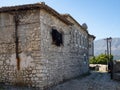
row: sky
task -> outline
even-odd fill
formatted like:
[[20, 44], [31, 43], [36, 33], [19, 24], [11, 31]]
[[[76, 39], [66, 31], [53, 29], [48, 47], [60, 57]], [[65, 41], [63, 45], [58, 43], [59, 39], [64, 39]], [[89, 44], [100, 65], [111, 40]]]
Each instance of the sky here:
[[51, 7], [58, 12], [62, 14], [64, 14], [66, 13], [71, 15], [76, 21], [82, 25], [84, 23], [86, 23], [87, 24], [89, 33], [95, 36], [96, 36], [96, 40], [101, 39], [107, 38], [109, 37], [116, 38], [120, 37], [120, 4], [120, 0], [0, 0], [0, 7], [11, 6], [17, 5], [30, 4], [41, 2], [45, 2], [47, 5]]

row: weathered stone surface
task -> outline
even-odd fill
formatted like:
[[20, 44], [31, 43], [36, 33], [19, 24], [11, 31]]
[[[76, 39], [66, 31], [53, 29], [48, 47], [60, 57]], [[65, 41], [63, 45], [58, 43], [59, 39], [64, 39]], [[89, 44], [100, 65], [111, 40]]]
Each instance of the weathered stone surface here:
[[[71, 30], [66, 24], [62, 23], [54, 17], [45, 11], [43, 9], [40, 13], [41, 31], [41, 38], [40, 38], [42, 42], [41, 45], [41, 61], [43, 64], [45, 68], [42, 69], [41, 73], [44, 73], [43, 77], [47, 77], [47, 84], [46, 81], [42, 81], [44, 82], [44, 86], [47, 86], [59, 83], [59, 82], [64, 80], [65, 79], [69, 79], [80, 75], [81, 74], [88, 72], [88, 54], [88, 50], [87, 45], [83, 47], [86, 47], [86, 49], [79, 48], [79, 43], [78, 43], [80, 40], [78, 39], [79, 35], [78, 34], [76, 38], [76, 34], [80, 32], [78, 28], [77, 32], [74, 31], [79, 27], [75, 27]], [[59, 47], [58, 47], [51, 43], [52, 41], [52, 39], [50, 33], [53, 25], [59, 31], [63, 30], [62, 31], [64, 36], [64, 45]], [[88, 34], [82, 32], [86, 38], [86, 40], [88, 36], [87, 36]], [[86, 58], [86, 61], [83, 60]], [[84, 54], [86, 55], [84, 58]], [[81, 31], [83, 31], [82, 28]], [[82, 47], [84, 46], [82, 45], [81, 45]], [[70, 32], [73, 31], [72, 33]], [[74, 38], [73, 36], [74, 34]], [[77, 42], [77, 45], [76, 44]]]
[[[39, 77], [35, 77], [32, 75], [36, 73], [35, 66], [36, 68], [35, 63], [36, 65], [34, 58], [40, 56], [40, 35], [39, 30], [40, 32], [39, 17], [39, 11], [35, 10], [29, 10], [26, 12], [27, 11], [23, 11], [19, 12], [20, 19], [20, 23], [18, 25], [18, 30], [19, 48], [20, 68], [20, 69], [18, 72], [17, 67], [17, 63], [16, 56], [15, 51], [16, 53], [15, 47], [16, 49], [15, 38], [15, 24], [14, 19], [12, 14], [8, 13], [0, 13], [0, 74], [1, 79], [0, 81], [5, 82], [9, 82], [9, 84], [27, 85], [30, 86], [34, 85], [35, 86], [34, 84], [37, 83]], [[34, 81], [34, 83], [33, 84], [32, 77]], [[39, 50], [39, 54], [38, 52]]]

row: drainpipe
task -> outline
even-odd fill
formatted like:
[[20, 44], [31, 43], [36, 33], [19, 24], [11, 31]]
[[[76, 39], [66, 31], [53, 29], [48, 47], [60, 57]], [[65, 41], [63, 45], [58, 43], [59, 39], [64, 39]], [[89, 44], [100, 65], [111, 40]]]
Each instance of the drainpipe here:
[[14, 15], [15, 25], [15, 43], [16, 49], [15, 47], [16, 52], [15, 50], [16, 54], [17, 66], [17, 70], [20, 70], [20, 61], [18, 48], [19, 43], [18, 32], [18, 27], [19, 21], [18, 14], [16, 14]]

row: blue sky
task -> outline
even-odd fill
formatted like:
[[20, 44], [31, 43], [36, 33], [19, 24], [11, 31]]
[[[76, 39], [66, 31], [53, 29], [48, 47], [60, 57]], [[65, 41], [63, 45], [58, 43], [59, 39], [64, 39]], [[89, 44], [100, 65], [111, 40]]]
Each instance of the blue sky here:
[[107, 37], [111, 37], [115, 38], [116, 37], [120, 37], [120, 5], [120, 0], [0, 0], [0, 7], [5, 6], [10, 6], [17, 5], [28, 4], [40, 2], [44, 2], [51, 7], [60, 13], [65, 14], [63, 13], [68, 13], [80, 23], [80, 24], [85, 23], [88, 25], [88, 29], [89, 33], [95, 35], [96, 37], [96, 39], [102, 39]]

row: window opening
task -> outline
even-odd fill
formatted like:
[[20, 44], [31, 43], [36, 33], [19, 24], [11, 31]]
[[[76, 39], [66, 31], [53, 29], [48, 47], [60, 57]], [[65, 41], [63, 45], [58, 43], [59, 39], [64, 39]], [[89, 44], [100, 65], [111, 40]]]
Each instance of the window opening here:
[[63, 45], [63, 37], [62, 33], [58, 32], [56, 29], [52, 29], [52, 32], [51, 33], [53, 42], [51, 42], [57, 46], [59, 46]]

